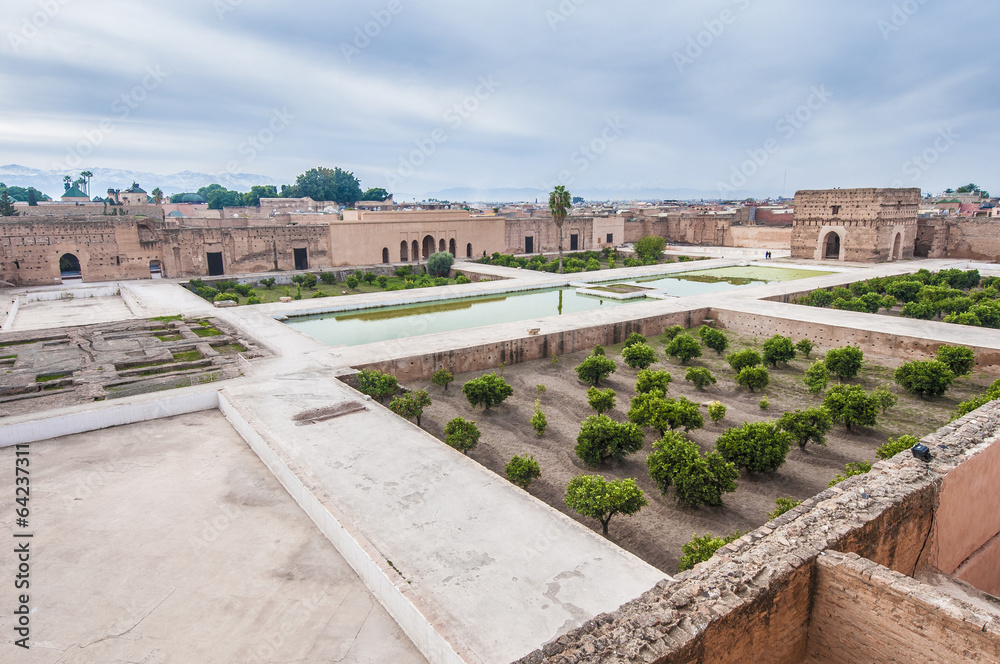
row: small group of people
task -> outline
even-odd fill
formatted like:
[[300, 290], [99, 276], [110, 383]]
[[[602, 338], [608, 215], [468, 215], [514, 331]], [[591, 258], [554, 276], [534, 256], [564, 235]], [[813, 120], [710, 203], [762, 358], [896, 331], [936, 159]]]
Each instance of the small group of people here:
[[765, 259], [770, 260], [771, 258], [771, 253], [770, 251], [766, 251], [765, 254]]

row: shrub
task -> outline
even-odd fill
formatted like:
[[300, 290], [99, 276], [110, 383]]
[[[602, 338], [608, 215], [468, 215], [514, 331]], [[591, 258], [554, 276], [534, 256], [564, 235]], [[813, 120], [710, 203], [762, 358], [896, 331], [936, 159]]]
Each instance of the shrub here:
[[998, 379], [982, 394], [959, 404], [955, 413], [951, 419], [953, 421], [975, 410], [989, 402], [1000, 398], [1000, 379]]
[[725, 405], [718, 401], [713, 401], [708, 404], [707, 409], [708, 414], [713, 423], [716, 423], [724, 419], [727, 409]]
[[684, 364], [693, 359], [702, 356], [701, 346], [695, 338], [687, 334], [679, 334], [667, 345], [666, 352], [667, 355], [679, 359]]
[[356, 276], [352, 275], [352, 276], [347, 277], [346, 282], [347, 287], [352, 290], [357, 289], [360, 282]]
[[543, 394], [547, 391], [547, 387], [543, 384], [540, 384], [536, 385], [536, 390], [539, 396]]
[[838, 475], [828, 483], [828, 487], [832, 487], [852, 476], [869, 473], [872, 467], [871, 462], [867, 461], [855, 462], [851, 462], [846, 464], [844, 473]]
[[463, 386], [462, 391], [473, 408], [482, 404], [487, 411], [493, 406], [500, 404], [513, 394], [513, 388], [502, 378], [495, 373], [490, 373], [466, 382]]
[[385, 289], [388, 284], [388, 277], [385, 275], [379, 275], [376, 279], [376, 283], [379, 288]]
[[860, 386], [850, 386], [838, 384], [830, 388], [824, 400], [823, 405], [828, 411], [834, 422], [843, 423], [849, 431], [853, 425], [864, 426], [876, 426], [878, 402]]
[[661, 371], [645, 369], [639, 371], [635, 388], [638, 395], [657, 390], [665, 394], [668, 392], [672, 378], [671, 374], [666, 371]]
[[795, 358], [796, 350], [790, 338], [779, 335], [775, 335], [763, 343], [763, 355], [762, 359], [765, 364], [769, 363], [776, 368], [779, 362], [786, 363]]
[[858, 347], [850, 346], [834, 349], [827, 352], [825, 359], [825, 364], [827, 369], [841, 380], [849, 380], [855, 378], [863, 363], [863, 353]]
[[542, 436], [547, 428], [547, 419], [541, 409], [540, 400], [536, 399], [534, 413], [530, 421], [533, 428], [538, 436]]
[[240, 298], [238, 294], [234, 292], [220, 292], [215, 295], [214, 300], [216, 302], [229, 300], [238, 303], [240, 302]]
[[902, 435], [897, 439], [888, 438], [888, 442], [877, 448], [876, 455], [879, 459], [883, 460], [891, 458], [899, 453], [910, 449], [921, 441], [914, 435]]
[[927, 302], [919, 302], [913, 301], [905, 304], [901, 311], [901, 316], [910, 318], [930, 320], [936, 317], [939, 311], [938, 307], [931, 303]]
[[664, 335], [666, 341], [671, 341], [678, 335], [684, 332], [684, 328], [679, 325], [673, 325], [665, 328]]
[[761, 410], [765, 410], [769, 409], [770, 404], [768, 399], [765, 395], [759, 401], [758, 405]]
[[729, 429], [717, 439], [716, 448], [725, 459], [750, 472], [757, 473], [774, 472], [784, 463], [790, 447], [791, 436], [772, 422], [746, 422], [741, 427]]
[[700, 367], [691, 367], [686, 371], [685, 380], [694, 384], [697, 389], [703, 390], [709, 385], [718, 382], [709, 369]]
[[410, 392], [393, 400], [388, 407], [392, 412], [407, 419], [415, 419], [418, 426], [420, 426], [423, 409], [431, 404], [431, 399], [426, 391], [421, 390], [414, 392]]
[[615, 400], [616, 394], [614, 390], [609, 388], [605, 390], [600, 390], [595, 387], [590, 387], [587, 391], [588, 403], [599, 414], [603, 414], [613, 409], [615, 405]]
[[541, 476], [539, 465], [532, 455], [529, 454], [522, 457], [515, 455], [511, 459], [504, 467], [505, 473], [510, 481], [514, 484], [526, 490], [531, 482]]
[[455, 279], [456, 284], [466, 284], [471, 283], [471, 281], [467, 276], [463, 275], [458, 275]]
[[723, 537], [715, 537], [709, 533], [700, 537], [695, 533], [690, 541], [682, 546], [683, 555], [678, 562], [678, 570], [683, 571], [691, 569], [697, 564], [709, 560], [718, 549], [742, 536], [738, 530]]
[[309, 273], [302, 275], [302, 279], [300, 285], [308, 289], [314, 289], [318, 283], [318, 279], [316, 275]]
[[248, 299], [246, 304], [248, 305], [252, 305], [261, 304], [261, 302], [260, 298], [256, 296], [253, 296]]
[[359, 387], [359, 391], [377, 400], [382, 403], [385, 397], [393, 395], [397, 391], [398, 382], [395, 376], [383, 373], [376, 369], [362, 369], [357, 377]]
[[793, 441], [797, 443], [801, 450], [805, 450], [806, 445], [810, 442], [820, 445], [826, 445], [825, 435], [833, 428], [833, 422], [830, 414], [824, 407], [812, 407], [801, 411], [787, 412], [777, 420], [777, 426], [788, 433]]
[[329, 272], [320, 273], [319, 278], [322, 283], [326, 285], [332, 285], [336, 283], [336, 274]]
[[586, 271], [597, 271], [601, 269], [601, 266], [599, 261], [595, 259], [591, 258], [586, 263], [585, 267]]
[[898, 401], [897, 396], [885, 388], [877, 388], [870, 393], [870, 396], [876, 400], [876, 404], [883, 414], [886, 413], [888, 409], [894, 407]]
[[251, 297], [253, 294], [253, 288], [248, 284], [236, 284], [233, 290], [237, 293], [243, 297]]
[[936, 355], [937, 360], [945, 364], [953, 373], [957, 377], [964, 376], [970, 374], [975, 364], [976, 357], [974, 351], [970, 348], [963, 346], [955, 346], [943, 345], [938, 348]]
[[596, 345], [591, 353], [596, 356], [605, 356], [606, 354], [605, 348], [601, 345]]
[[662, 253], [666, 243], [664, 238], [659, 236], [646, 236], [634, 243], [634, 250], [636, 255], [643, 264], [657, 264], [662, 257]]
[[435, 385], [442, 387], [447, 393], [448, 385], [455, 380], [454, 374], [449, 369], [441, 368], [434, 373], [431, 378], [431, 382]]
[[829, 372], [823, 360], [817, 360], [807, 369], [804, 375], [804, 381], [810, 393], [816, 395], [823, 391], [829, 385]]
[[402, 278], [413, 274], [413, 266], [409, 265], [405, 265], [395, 269], [394, 274], [398, 277]]
[[954, 381], [955, 375], [944, 362], [936, 360], [928, 361], [914, 361], [906, 363], [896, 369], [894, 375], [895, 382], [908, 391], [922, 398], [933, 397], [938, 397], [944, 394]]
[[264, 286], [266, 289], [271, 290], [275, 284], [276, 281], [274, 277], [269, 277], [267, 278], [261, 279], [258, 283]]
[[646, 337], [639, 333], [633, 331], [628, 337], [624, 343], [624, 347], [627, 348], [637, 344], [647, 344], [647, 341]]
[[759, 366], [750, 366], [742, 369], [736, 376], [736, 382], [741, 386], [753, 392], [764, 389], [769, 383], [769, 374], [765, 367]]
[[219, 292], [233, 291], [237, 285], [235, 280], [220, 280], [213, 285]]
[[906, 303], [914, 301], [923, 285], [920, 281], [910, 280], [901, 280], [892, 282], [886, 287], [885, 292], [899, 301]]
[[644, 435], [640, 428], [631, 422], [619, 423], [604, 415], [589, 416], [582, 424], [575, 449], [578, 457], [590, 466], [597, 466], [608, 461], [620, 461], [630, 454], [642, 449]]
[[662, 436], [666, 431], [682, 427], [687, 431], [704, 427], [704, 420], [697, 404], [681, 396], [678, 400], [666, 398], [658, 390], [643, 394], [639, 394], [632, 399], [627, 417], [629, 421], [638, 425], [656, 428]]
[[762, 359], [759, 353], [752, 349], [745, 349], [731, 354], [726, 357], [727, 361], [733, 370], [738, 373], [744, 368], [749, 367], [757, 366], [762, 364]]
[[791, 497], [780, 497], [775, 500], [776, 509], [768, 514], [768, 519], [774, 519], [782, 515], [801, 504], [802, 500], [795, 500]]
[[456, 417], [448, 422], [444, 427], [445, 443], [466, 455], [477, 446], [481, 433], [476, 425], [475, 421], [468, 421], [460, 417]]
[[454, 258], [449, 252], [436, 252], [429, 257], [426, 266], [427, 271], [431, 276], [446, 277], [449, 273], [454, 260]]
[[635, 369], [646, 369], [656, 361], [656, 352], [652, 347], [645, 343], [638, 343], [625, 347], [622, 352], [622, 356], [628, 367]]
[[602, 354], [597, 354], [597, 348], [594, 353], [589, 356], [579, 365], [575, 369], [580, 380], [591, 385], [598, 385], [600, 381], [616, 371], [616, 363], [611, 359], [606, 357]]
[[599, 476], [591, 475], [579, 475], [569, 481], [564, 499], [565, 504], [583, 516], [596, 519], [601, 523], [604, 536], [608, 537], [608, 526], [611, 518], [617, 514], [631, 515], [640, 511], [648, 502], [633, 478], [609, 481]]
[[700, 331], [699, 335], [703, 343], [709, 348], [716, 351], [720, 355], [728, 348], [728, 340], [724, 333], [714, 328], [703, 326]]
[[662, 493], [666, 494], [669, 487], [673, 485], [678, 500], [693, 508], [703, 505], [722, 506], [722, 494], [737, 490], [736, 480], [739, 475], [736, 466], [724, 460], [716, 451], [703, 457], [697, 444], [687, 440], [677, 433], [670, 432], [653, 445], [653, 451], [646, 460], [651, 475]]

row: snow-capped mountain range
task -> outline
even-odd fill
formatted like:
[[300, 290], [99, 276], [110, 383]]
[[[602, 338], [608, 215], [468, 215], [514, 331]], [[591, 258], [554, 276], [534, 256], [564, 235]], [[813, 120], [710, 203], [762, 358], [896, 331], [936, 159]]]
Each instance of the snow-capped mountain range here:
[[168, 196], [176, 193], [197, 191], [201, 187], [216, 183], [238, 191], [247, 191], [254, 185], [282, 184], [269, 177], [253, 174], [209, 174], [187, 171], [166, 175], [147, 172], [105, 168], [81, 168], [74, 172], [35, 169], [16, 164], [0, 166], [0, 181], [9, 186], [33, 187], [56, 200], [64, 193], [63, 178], [67, 174], [75, 181], [82, 171], [88, 170], [94, 174], [90, 181], [90, 197], [105, 196], [108, 188], [126, 190], [136, 181], [147, 193], [158, 187]]

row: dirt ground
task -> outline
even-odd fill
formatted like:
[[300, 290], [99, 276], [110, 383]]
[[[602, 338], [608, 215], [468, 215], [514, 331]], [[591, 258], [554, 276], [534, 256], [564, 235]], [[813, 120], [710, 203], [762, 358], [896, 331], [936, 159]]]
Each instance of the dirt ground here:
[[[766, 523], [776, 498], [787, 496], [802, 500], [822, 491], [849, 461], [876, 460], [875, 449], [892, 437], [908, 433], [921, 437], [947, 423], [957, 404], [983, 391], [994, 379], [981, 373], [957, 380], [944, 398], [924, 400], [906, 394], [891, 379], [895, 361], [869, 358], [855, 382], [870, 390], [884, 385], [899, 397], [899, 404], [880, 417], [877, 427], [847, 430], [841, 424], [828, 434], [826, 446], [809, 445], [803, 453], [794, 443], [785, 463], [774, 475], [749, 475], [743, 470], [737, 492], [724, 495], [724, 507], [692, 509], [678, 503], [672, 493], [661, 494], [648, 474], [645, 461], [659, 435], [647, 428], [645, 448], [618, 465], [608, 465], [595, 469], [586, 466], [573, 452], [581, 421], [594, 413], [586, 401], [587, 385], [578, 380], [574, 369], [589, 353], [583, 352], [504, 368], [503, 377], [515, 388], [512, 398], [488, 411], [472, 409], [460, 390], [463, 383], [486, 372], [459, 374], [446, 392], [427, 381], [405, 385], [410, 389], [426, 389], [434, 400], [421, 417], [423, 428], [442, 440], [445, 423], [457, 416], [476, 421], [483, 435], [469, 456], [503, 477], [505, 465], [513, 455], [534, 454], [543, 475], [529, 487], [529, 493], [600, 533], [598, 521], [581, 517], [565, 506], [563, 499], [567, 482], [580, 473], [597, 473], [609, 479], [635, 477], [650, 503], [637, 516], [615, 516], [610, 523], [610, 540], [667, 573], [675, 573], [682, 546], [696, 533], [721, 535], [737, 530], [745, 532]], [[822, 396], [809, 395], [802, 381], [805, 369], [828, 349], [814, 349], [809, 360], [800, 355], [787, 366], [770, 369], [771, 381], [765, 392], [770, 404], [766, 411], [758, 406], [763, 395], [740, 389], [724, 357], [703, 346], [704, 355], [685, 366], [664, 354], [664, 338], [649, 339], [661, 359], [651, 368], [668, 370], [673, 378], [668, 397], [684, 396], [702, 404], [717, 399], [727, 406], [726, 418], [714, 425], [701, 408], [707, 426], [688, 435], [708, 453], [721, 433], [746, 421], [777, 419], [786, 411], [822, 404]], [[628, 368], [621, 359], [621, 345], [605, 349], [619, 369], [599, 386], [617, 391], [616, 408], [608, 414], [614, 419], [625, 422], [638, 371]], [[701, 392], [683, 378], [689, 365], [708, 367], [719, 381]], [[537, 437], [529, 422], [538, 398], [549, 423], [544, 436]], [[763, 339], [741, 338], [727, 331], [730, 346], [726, 353], [748, 347], [759, 349]], [[539, 395], [537, 385], [547, 388]]]

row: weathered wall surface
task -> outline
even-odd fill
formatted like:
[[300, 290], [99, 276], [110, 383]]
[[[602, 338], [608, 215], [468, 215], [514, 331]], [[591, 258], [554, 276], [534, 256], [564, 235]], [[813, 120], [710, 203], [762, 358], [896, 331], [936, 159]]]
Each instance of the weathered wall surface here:
[[781, 249], [789, 249], [791, 245], [792, 233], [792, 227], [773, 228], [757, 226], [733, 226], [728, 230], [726, 246], [746, 248]]
[[860, 662], [874, 664], [906, 662], [933, 662], [940, 664], [1000, 661], [1000, 622], [996, 613], [975, 608], [906, 576], [891, 571], [863, 558], [831, 552], [817, 560], [815, 597], [809, 629], [808, 660], [815, 664], [853, 664]]
[[164, 252], [164, 264], [167, 275], [174, 277], [208, 275], [208, 253], [222, 253], [225, 274], [245, 272], [265, 272], [271, 270], [295, 270], [294, 249], [306, 249], [310, 269], [330, 267], [330, 256], [328, 228], [323, 226], [279, 226], [269, 227], [217, 229], [207, 228], [162, 229], [159, 233], [163, 245], [171, 250]]
[[[575, 234], [578, 239], [578, 251], [599, 250], [606, 246], [614, 246], [626, 242], [625, 223], [623, 218], [617, 216], [605, 217], [584, 217], [570, 216], [565, 221], [563, 227], [563, 249], [568, 253], [571, 249], [571, 236]], [[497, 251], [512, 254], [526, 254], [526, 237], [533, 238], [533, 253], [558, 251], [558, 230], [550, 217], [505, 219], [505, 249]], [[606, 240], [609, 234], [613, 237], [610, 243]]]
[[991, 262], [1000, 261], [1000, 218], [957, 218], [938, 223], [945, 225], [946, 241], [945, 253], [948, 258], [963, 258]]
[[[329, 227], [332, 266], [344, 266], [382, 263], [385, 249], [388, 254], [388, 262], [413, 262], [426, 259], [430, 253], [455, 250], [455, 255], [460, 258], [481, 256], [484, 250], [489, 254], [505, 250], [505, 218], [489, 216], [472, 216], [467, 211], [426, 213], [362, 212], [360, 221], [333, 221]], [[428, 253], [424, 251], [427, 238], [434, 249]], [[413, 250], [414, 241], [420, 255], [415, 257]], [[408, 246], [403, 252], [403, 243]]]

